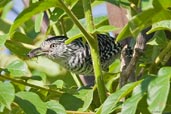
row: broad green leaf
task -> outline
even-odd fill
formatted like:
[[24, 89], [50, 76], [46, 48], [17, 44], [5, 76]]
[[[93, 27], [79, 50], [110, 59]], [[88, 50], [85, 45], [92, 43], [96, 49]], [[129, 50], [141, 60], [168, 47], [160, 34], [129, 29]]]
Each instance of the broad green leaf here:
[[160, 8], [167, 9], [171, 8], [171, 1], [169, 0], [153, 0], [153, 6], [159, 9]]
[[58, 104], [60, 103], [54, 100], [51, 100], [47, 102], [46, 101], [47, 109], [48, 107], [47, 114], [66, 114], [66, 112], [64, 108], [61, 104]]
[[66, 110], [70, 110], [81, 111], [86, 111], [90, 105], [92, 101], [93, 97], [93, 90], [91, 89], [83, 89], [79, 91], [77, 92], [79, 93], [76, 93], [73, 95], [66, 93], [65, 93], [61, 96], [59, 101], [61, 105], [62, 104], [65, 108]]
[[[47, 80], [46, 79], [47, 76], [46, 75], [44, 72], [41, 72], [37, 70], [33, 70], [35, 71], [32, 71], [32, 75], [31, 79], [34, 79], [37, 80], [35, 79], [42, 80], [45, 84]], [[36, 77], [37, 77], [37, 78], [36, 79]]]
[[25, 62], [24, 62], [20, 60], [16, 60], [12, 62], [7, 66], [7, 70], [11, 73], [9, 74], [16, 77], [24, 76], [28, 74], [28, 68]]
[[6, 4], [10, 2], [12, 0], [0, 0], [0, 8], [3, 8]]
[[61, 89], [65, 88], [64, 87], [64, 81], [62, 80], [57, 80], [51, 84], [56, 86], [56, 88]]
[[96, 29], [95, 30], [94, 32], [104, 33], [109, 32], [116, 30], [117, 30], [117, 28], [113, 26], [109, 25], [106, 25], [102, 26]]
[[1, 24], [0, 29], [0, 31], [6, 34], [9, 32], [10, 26], [11, 26], [9, 22], [5, 21], [6, 20], [1, 18], [0, 21], [0, 26]]
[[128, 84], [123, 87], [114, 93], [112, 94], [107, 98], [102, 106], [102, 109], [98, 109], [101, 110], [101, 114], [109, 114], [115, 110], [113, 110], [117, 105], [117, 104], [119, 101], [120, 100], [124, 97], [128, 95], [137, 85], [141, 83], [141, 81], [136, 81], [138, 82], [130, 83]]
[[46, 104], [42, 101], [38, 95], [32, 92], [19, 92], [16, 94], [16, 98], [15, 101], [23, 110], [26, 114], [46, 114], [47, 110], [47, 108]]
[[130, 4], [129, 0], [97, 0], [100, 1], [105, 1], [118, 6], [122, 6], [126, 7], [130, 6]]
[[[169, 10], [160, 9], [156, 9], [152, 8], [153, 9], [149, 9], [144, 11], [133, 17], [123, 29], [120, 33], [117, 38], [117, 41], [119, 41], [131, 36], [132, 36], [136, 37], [140, 31], [141, 31], [146, 28], [157, 22], [164, 20], [170, 20], [171, 18], [171, 11]], [[149, 16], [150, 14], [150, 18]]]
[[12, 37], [13, 40], [16, 41], [23, 43], [26, 43], [31, 44], [33, 41], [34, 40], [30, 38], [24, 34], [23, 34], [20, 32], [15, 32], [13, 36]]
[[154, 24], [152, 26], [151, 30], [150, 30], [146, 33], [149, 34], [156, 31], [163, 30], [167, 30], [171, 31], [171, 20], [164, 20], [166, 21], [161, 21]]
[[156, 113], [158, 114], [162, 114], [163, 111], [166, 105], [167, 100], [169, 92], [170, 86], [170, 81], [169, 81], [171, 77], [171, 67], [164, 67], [160, 69], [156, 78], [150, 82], [152, 83], [149, 84], [148, 91], [148, 95], [147, 93], [148, 97], [147, 102], [149, 106], [148, 108], [149, 110], [152, 114]]
[[[155, 78], [149, 76], [143, 80], [141, 84], [140, 84], [136, 87], [135, 88], [133, 91], [132, 96], [126, 100], [123, 104], [121, 112], [121, 114], [135, 114], [138, 107], [138, 104], [140, 101], [146, 94], [148, 86], [151, 80]], [[143, 105], [142, 103], [141, 105]]]
[[121, 114], [135, 114], [137, 107], [137, 106], [139, 102], [142, 98], [143, 96], [140, 94], [138, 94], [133, 96], [127, 100], [126, 101], [123, 105], [122, 108]]
[[28, 56], [27, 55], [30, 50], [31, 49], [29, 49], [24, 46], [25, 45], [19, 42], [17, 42], [13, 40], [8, 40], [5, 42], [5, 46], [13, 53], [22, 58], [27, 58]]
[[41, 27], [43, 19], [44, 13], [41, 13], [37, 15], [35, 19], [35, 32], [40, 32]]
[[13, 101], [15, 97], [15, 89], [11, 83], [7, 82], [0, 82], [0, 112], [2, 112], [4, 108], [5, 107], [7, 107], [10, 111], [11, 109], [11, 104]]
[[31, 4], [30, 7], [29, 7], [25, 9], [19, 14], [15, 20], [13, 25], [11, 27], [9, 32], [11, 36], [15, 30], [16, 29], [22, 24], [28, 20], [33, 16], [36, 14], [48, 9], [53, 7], [57, 7], [61, 6], [59, 5], [60, 3], [58, 1], [54, 0], [43, 0], [45, 1], [41, 1]]
[[147, 44], [155, 46], [153, 45], [161, 46], [159, 47], [164, 48], [167, 44], [168, 42], [164, 31], [159, 31], [155, 32], [155, 33], [152, 38], [153, 39], [149, 39], [151, 40], [147, 42]]
[[171, 112], [171, 91], [170, 89], [169, 93], [166, 106], [164, 110], [164, 114], [166, 112]]
[[10, 35], [6, 34], [4, 35], [0, 35], [0, 48], [2, 45], [3, 47], [6, 41], [9, 36]]

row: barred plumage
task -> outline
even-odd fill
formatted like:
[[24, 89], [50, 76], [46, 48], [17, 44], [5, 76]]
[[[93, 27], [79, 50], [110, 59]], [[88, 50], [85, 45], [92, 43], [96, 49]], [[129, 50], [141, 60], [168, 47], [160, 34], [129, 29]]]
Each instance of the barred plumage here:
[[[56, 36], [46, 40], [41, 44], [40, 48], [37, 48], [29, 52], [29, 57], [33, 57], [43, 55], [47, 56], [47, 57], [56, 62], [67, 69], [77, 74], [93, 75], [93, 68], [92, 63], [89, 46], [88, 45], [87, 43], [83, 43], [81, 38], [75, 40], [69, 44], [65, 45], [65, 40], [69, 39], [65, 36]], [[120, 53], [122, 47], [119, 43], [115, 43], [114, 40], [114, 38], [104, 34], [97, 34], [98, 43], [99, 47], [99, 51], [101, 64], [103, 70], [106, 71], [111, 63], [115, 60], [115, 59], [119, 52]]]

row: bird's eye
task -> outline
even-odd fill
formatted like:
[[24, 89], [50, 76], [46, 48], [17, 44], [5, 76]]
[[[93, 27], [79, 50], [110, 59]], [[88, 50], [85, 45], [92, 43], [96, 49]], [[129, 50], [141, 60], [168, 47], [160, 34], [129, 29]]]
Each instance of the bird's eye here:
[[51, 48], [58, 46], [54, 43], [53, 42], [50, 46], [50, 48]]

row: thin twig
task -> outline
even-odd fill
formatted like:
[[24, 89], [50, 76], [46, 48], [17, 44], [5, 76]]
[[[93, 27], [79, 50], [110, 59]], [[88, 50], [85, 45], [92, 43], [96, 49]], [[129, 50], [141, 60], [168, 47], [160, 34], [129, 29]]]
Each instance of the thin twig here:
[[4, 76], [0, 75], [0, 79], [3, 80], [9, 80], [15, 83], [18, 83], [23, 85], [32, 87], [38, 89], [44, 90], [50, 92], [56, 93], [59, 94], [63, 94], [63, 92], [62, 91], [58, 91], [53, 89], [43, 87], [32, 84], [26, 82], [22, 80], [19, 80], [12, 78], [8, 76]]

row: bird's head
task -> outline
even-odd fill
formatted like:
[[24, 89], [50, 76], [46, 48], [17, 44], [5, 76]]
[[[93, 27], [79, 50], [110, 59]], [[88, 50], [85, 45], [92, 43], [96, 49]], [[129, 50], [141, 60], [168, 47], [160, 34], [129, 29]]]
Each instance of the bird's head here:
[[67, 45], [65, 44], [65, 40], [69, 39], [65, 36], [57, 36], [55, 37], [49, 38], [47, 39], [43, 42], [42, 43], [40, 47], [32, 50], [28, 53], [28, 56], [31, 58], [39, 56], [46, 56], [51, 59], [54, 60], [58, 60], [66, 58], [68, 54], [67, 51], [68, 53], [67, 49]]

